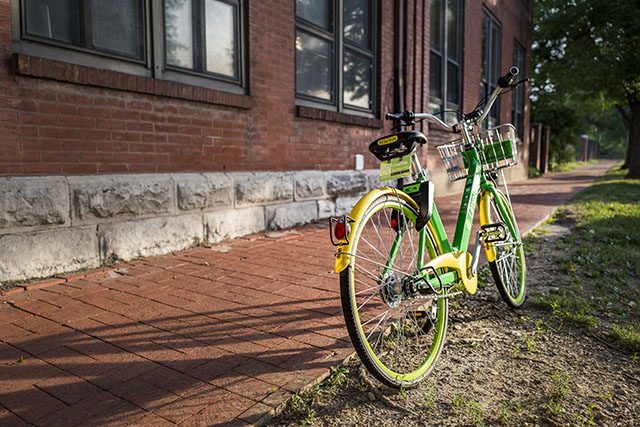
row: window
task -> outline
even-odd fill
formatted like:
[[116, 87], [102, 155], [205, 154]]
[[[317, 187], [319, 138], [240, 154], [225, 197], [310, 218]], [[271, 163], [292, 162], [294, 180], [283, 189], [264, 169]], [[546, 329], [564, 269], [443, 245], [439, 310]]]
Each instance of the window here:
[[13, 16], [22, 17], [13, 21], [15, 52], [142, 76], [164, 79], [239, 93], [246, 93], [244, 0], [12, 0]]
[[144, 2], [127, 0], [112, 0], [108, 2], [96, 0], [25, 0], [23, 4], [24, 8], [24, 38], [77, 49], [95, 51], [107, 55], [143, 61], [145, 56], [144, 41]]
[[[499, 22], [485, 10], [483, 11], [482, 30], [482, 62], [481, 85], [481, 98], [488, 98], [491, 93], [495, 90], [500, 73], [501, 28]], [[500, 100], [497, 99], [489, 114], [488, 123], [489, 127], [495, 126], [498, 122], [499, 116]]]
[[459, 110], [461, 94], [461, 24], [461, 0], [432, 0], [430, 14], [430, 43], [429, 88], [429, 109], [430, 113], [445, 112], [444, 119], [452, 121], [458, 119], [456, 114]]
[[342, 112], [361, 113], [373, 113], [375, 104], [374, 96], [375, 80], [375, 2], [367, 0], [296, 0], [295, 58], [296, 66], [296, 94], [299, 104], [315, 106]]
[[[516, 127], [518, 135], [521, 141], [524, 139], [524, 117], [525, 95], [525, 85], [523, 83], [514, 89], [512, 96], [512, 122]], [[524, 48], [517, 42], [514, 42], [513, 63], [520, 71], [519, 79], [526, 75], [525, 66], [525, 61], [526, 53]]]
[[241, 24], [240, 19], [240, 6], [238, 1], [201, 0], [164, 0], [165, 65], [168, 69], [185, 70], [202, 74], [209, 74], [225, 80], [239, 82], [241, 74], [239, 66], [240, 62], [240, 52], [239, 45]]

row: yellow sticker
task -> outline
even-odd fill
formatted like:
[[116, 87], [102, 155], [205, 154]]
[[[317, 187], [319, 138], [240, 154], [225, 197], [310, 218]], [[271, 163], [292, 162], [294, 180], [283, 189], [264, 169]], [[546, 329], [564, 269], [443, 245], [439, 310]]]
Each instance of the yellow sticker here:
[[397, 135], [393, 135], [393, 136], [379, 140], [377, 144], [380, 146], [389, 144], [394, 142], [398, 140], [398, 136]]

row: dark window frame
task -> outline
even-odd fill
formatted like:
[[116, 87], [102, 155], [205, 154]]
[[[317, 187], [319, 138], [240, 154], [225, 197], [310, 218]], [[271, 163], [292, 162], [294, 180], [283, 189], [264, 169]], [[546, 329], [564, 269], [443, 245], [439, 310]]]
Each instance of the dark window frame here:
[[11, 15], [12, 45], [13, 52], [103, 70], [115, 71], [142, 77], [148, 77], [244, 95], [248, 94], [248, 39], [247, 35], [248, 23], [247, 0], [216, 0], [226, 3], [237, 3], [238, 23], [236, 41], [238, 79], [232, 79], [209, 72], [200, 73], [180, 68], [165, 65], [165, 57], [164, 0], [140, 0], [143, 5], [142, 20], [143, 30], [143, 54], [141, 59], [129, 58], [103, 51], [99, 51], [64, 43], [51, 39], [26, 34], [25, 0], [10, 0]]
[[[522, 141], [524, 140], [525, 131], [524, 127], [524, 113], [526, 101], [526, 88], [524, 84], [521, 84], [513, 90], [512, 99], [512, 123], [516, 126], [518, 138]], [[527, 76], [526, 63], [526, 50], [518, 41], [514, 39], [513, 52], [513, 64], [520, 69], [520, 76]]]
[[[449, 121], [457, 121], [462, 103], [462, 69], [463, 65], [462, 44], [462, 22], [464, 15], [463, 6], [463, 1], [457, 0], [457, 15], [455, 21], [456, 26], [457, 58], [450, 58], [448, 50], [448, 32], [447, 25], [448, 13], [447, 0], [440, 0], [440, 7], [437, 16], [430, 15], [430, 27], [434, 22], [434, 18], [438, 18], [439, 28], [439, 35], [440, 43], [439, 50], [433, 47], [433, 40], [430, 41], [429, 92], [429, 113], [442, 113], [442, 117]], [[451, 77], [448, 72], [450, 63], [457, 68], [456, 83], [458, 90], [457, 100], [454, 102], [449, 99], [449, 90]], [[439, 70], [433, 67], [435, 57], [439, 57], [440, 65]], [[437, 86], [442, 95], [441, 97], [434, 96], [434, 88]], [[438, 81], [434, 81], [435, 78], [434, 71], [439, 71]]]
[[[331, 32], [299, 16], [294, 12], [295, 21], [294, 32], [294, 41], [299, 31], [321, 39], [332, 44], [331, 85], [333, 95], [332, 99], [327, 100], [298, 92], [297, 87], [295, 91], [296, 105], [323, 109], [335, 112], [374, 118], [378, 116], [378, 104], [377, 100], [378, 84], [378, 39], [379, 35], [378, 26], [378, 0], [372, 0], [370, 7], [369, 27], [371, 30], [369, 35], [370, 49], [366, 49], [347, 39], [344, 35], [343, 0], [331, 0], [332, 12], [330, 19]], [[364, 108], [344, 103], [344, 67], [346, 51], [353, 52], [358, 55], [365, 56], [371, 60], [371, 67], [370, 108]], [[294, 69], [297, 70], [297, 64], [294, 63]]]
[[[237, 60], [235, 67], [236, 77], [231, 77], [206, 70], [206, 34], [204, 34], [205, 23], [204, 4], [205, 0], [192, 0], [192, 14], [194, 21], [193, 29], [194, 51], [198, 50], [201, 55], [194, 55], [194, 70], [170, 64], [166, 60], [167, 45], [165, 25], [165, 14], [164, 1], [161, 2], [162, 24], [162, 76], [167, 75], [170, 79], [196, 85], [202, 78], [216, 79], [222, 87], [226, 86], [229, 91], [234, 91], [232, 86], [246, 87], [247, 75], [245, 68], [246, 61], [246, 26], [244, 17], [247, 15], [244, 0], [214, 0], [216, 1], [234, 6], [234, 16], [236, 28], [234, 54]], [[198, 8], [193, 7], [194, 3], [200, 3]]]
[[21, 38], [30, 41], [79, 51], [132, 62], [144, 64], [147, 50], [145, 34], [146, 35], [148, 23], [145, 18], [147, 6], [144, 1], [140, 4], [142, 7], [140, 11], [141, 27], [137, 35], [139, 39], [137, 49], [141, 53], [138, 55], [128, 55], [124, 53], [118, 53], [114, 50], [105, 48], [101, 48], [93, 43], [92, 5], [90, 0], [79, 2], [79, 13], [81, 17], [79, 21], [80, 44], [67, 43], [53, 38], [49, 38], [33, 33], [29, 33], [27, 22], [27, 8], [26, 1], [20, 1], [20, 12]]
[[[502, 41], [502, 26], [499, 20], [489, 11], [483, 7], [482, 26], [482, 33], [481, 44], [482, 42], [481, 72], [480, 95], [481, 99], [487, 98], [497, 86], [497, 82], [501, 72], [500, 67], [501, 63]], [[492, 108], [488, 116], [488, 126], [491, 127], [498, 125], [500, 114], [500, 99], [497, 99]], [[494, 41], [497, 33], [497, 43]], [[485, 35], [485, 28], [489, 30]]]

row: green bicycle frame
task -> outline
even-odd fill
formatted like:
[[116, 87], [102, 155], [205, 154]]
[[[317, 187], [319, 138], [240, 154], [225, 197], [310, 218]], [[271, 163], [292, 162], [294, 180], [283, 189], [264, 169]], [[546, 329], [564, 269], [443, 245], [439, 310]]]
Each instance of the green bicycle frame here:
[[[438, 245], [443, 253], [468, 250], [475, 212], [481, 195], [486, 192], [490, 192], [502, 217], [506, 222], [506, 226], [513, 236], [518, 236], [516, 226], [508, 214], [508, 210], [494, 185], [485, 178], [480, 158], [476, 148], [471, 148], [463, 151], [463, 156], [468, 167], [468, 173], [460, 206], [452, 245], [449, 241], [435, 202], [432, 209], [432, 215], [429, 221]], [[457, 273], [453, 272], [445, 273], [435, 277], [427, 271], [423, 271], [425, 250], [427, 246], [425, 229], [421, 229], [419, 236], [418, 255], [417, 263], [418, 271], [422, 271], [423, 276], [433, 288], [437, 289], [442, 285], [448, 285], [458, 280]], [[399, 245], [404, 233], [398, 233], [388, 260], [387, 268], [393, 263]], [[416, 182], [422, 182], [427, 179], [418, 170]], [[414, 164], [419, 167], [418, 159], [414, 157]], [[411, 156], [417, 156], [414, 152]]]

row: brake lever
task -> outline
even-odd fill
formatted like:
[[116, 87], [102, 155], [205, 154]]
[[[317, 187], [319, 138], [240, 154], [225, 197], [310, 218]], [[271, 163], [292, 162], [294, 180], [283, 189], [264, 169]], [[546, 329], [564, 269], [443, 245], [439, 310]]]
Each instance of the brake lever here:
[[528, 78], [526, 78], [521, 80], [516, 83], [510, 85], [511, 88], [514, 88], [523, 83], [525, 83], [529, 81], [530, 79]]

